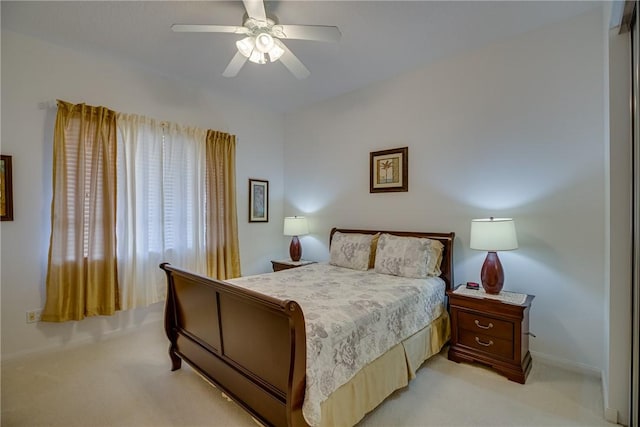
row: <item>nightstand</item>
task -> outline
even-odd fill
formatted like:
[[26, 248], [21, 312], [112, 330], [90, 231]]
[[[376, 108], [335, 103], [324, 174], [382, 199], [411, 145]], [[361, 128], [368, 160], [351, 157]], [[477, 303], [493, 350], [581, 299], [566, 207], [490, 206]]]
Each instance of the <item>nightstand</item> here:
[[271, 261], [274, 272], [298, 267], [315, 263], [315, 261], [302, 260], [298, 261], [293, 261], [289, 259], [283, 260], [273, 260]]
[[[448, 291], [452, 329], [448, 359], [457, 362], [479, 362], [489, 366], [512, 381], [524, 384], [532, 364], [529, 348], [529, 312], [534, 295], [523, 295], [524, 301], [515, 303], [487, 297], [480, 291], [471, 291], [460, 288], [456, 291]], [[510, 294], [517, 297], [522, 294]]]

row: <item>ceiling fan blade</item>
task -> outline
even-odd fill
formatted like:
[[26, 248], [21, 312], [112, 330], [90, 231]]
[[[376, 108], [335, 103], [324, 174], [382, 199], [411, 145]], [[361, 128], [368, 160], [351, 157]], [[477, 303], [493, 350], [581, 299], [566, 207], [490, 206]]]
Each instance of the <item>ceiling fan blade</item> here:
[[244, 65], [247, 60], [248, 59], [239, 52], [237, 52], [228, 65], [223, 73], [223, 77], [236, 77], [240, 70]]
[[251, 18], [262, 21], [266, 21], [267, 19], [263, 0], [243, 0], [244, 5], [248, 15]]
[[306, 78], [310, 75], [310, 71], [306, 67], [280, 40], [274, 39], [277, 45], [285, 51], [279, 59], [283, 64], [296, 78], [301, 80]]
[[341, 38], [341, 33], [337, 26], [306, 25], [278, 25], [273, 27], [275, 32], [281, 32], [282, 35], [278, 34], [278, 37], [289, 39], [312, 40], [330, 42], [338, 42]]
[[249, 31], [246, 27], [238, 26], [209, 25], [182, 24], [172, 24], [171, 29], [175, 32], [213, 32], [226, 33], [245, 34]]

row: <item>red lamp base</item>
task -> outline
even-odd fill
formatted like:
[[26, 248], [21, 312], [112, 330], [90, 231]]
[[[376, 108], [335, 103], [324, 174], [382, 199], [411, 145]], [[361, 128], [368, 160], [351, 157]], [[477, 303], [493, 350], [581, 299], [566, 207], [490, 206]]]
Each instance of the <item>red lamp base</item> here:
[[491, 294], [499, 294], [503, 287], [504, 281], [504, 275], [502, 266], [497, 254], [495, 251], [489, 251], [481, 269], [481, 283], [486, 293]]
[[296, 262], [300, 260], [301, 259], [302, 249], [299, 240], [297, 236], [293, 236], [290, 244], [290, 248], [289, 248], [291, 260]]

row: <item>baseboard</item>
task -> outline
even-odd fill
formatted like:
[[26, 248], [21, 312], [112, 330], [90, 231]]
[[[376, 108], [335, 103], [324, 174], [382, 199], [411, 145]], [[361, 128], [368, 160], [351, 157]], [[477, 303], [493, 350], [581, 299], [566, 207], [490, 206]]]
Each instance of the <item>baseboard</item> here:
[[[50, 354], [75, 348], [96, 342], [96, 336], [85, 336], [63, 344], [58, 343], [8, 354], [3, 354], [1, 357], [2, 362], [8, 362], [26, 357]], [[164, 318], [153, 318], [156, 316], [152, 316], [137, 324], [130, 324], [123, 328], [107, 331], [101, 333], [100, 340], [105, 339], [110, 339], [133, 332], [142, 327], [146, 327], [150, 325], [162, 324]]]
[[605, 408], [604, 411], [604, 418], [609, 422], [614, 424], [618, 424], [618, 412], [616, 409], [612, 408]]
[[592, 377], [600, 379], [602, 378], [602, 374], [601, 369], [585, 364], [538, 352], [530, 351], [535, 363], [536, 359], [537, 360], [550, 365], [558, 367]]

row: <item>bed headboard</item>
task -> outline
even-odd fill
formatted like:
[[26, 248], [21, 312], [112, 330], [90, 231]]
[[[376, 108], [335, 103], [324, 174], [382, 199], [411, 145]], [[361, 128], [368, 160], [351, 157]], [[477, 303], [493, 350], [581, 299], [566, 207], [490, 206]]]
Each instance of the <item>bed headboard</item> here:
[[333, 236], [336, 231], [343, 233], [354, 233], [369, 234], [384, 233], [401, 236], [427, 238], [440, 241], [444, 245], [443, 256], [440, 268], [442, 272], [440, 276], [445, 282], [448, 290], [453, 290], [454, 286], [453, 275], [453, 244], [455, 233], [453, 232], [442, 233], [438, 232], [418, 232], [396, 231], [368, 230], [347, 229], [337, 228], [333, 227], [330, 233], [330, 245], [332, 240]]

